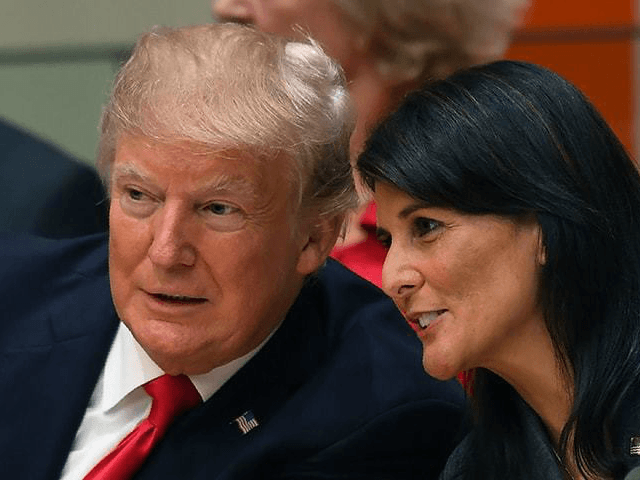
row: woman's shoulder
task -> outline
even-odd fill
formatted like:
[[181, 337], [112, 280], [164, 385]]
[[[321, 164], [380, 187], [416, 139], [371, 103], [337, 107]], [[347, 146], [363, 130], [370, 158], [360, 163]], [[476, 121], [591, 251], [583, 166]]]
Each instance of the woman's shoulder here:
[[[522, 477], [519, 473], [516, 478], [526, 478], [530, 480], [561, 480], [562, 476], [556, 462], [550, 442], [540, 419], [535, 413], [519, 396], [516, 401], [515, 408], [509, 421], [513, 425], [517, 425], [518, 435], [507, 440], [503, 437], [491, 439], [496, 442], [503, 442], [502, 448], [510, 451], [512, 457], [517, 456], [521, 459], [515, 464], [515, 469], [520, 472], [527, 472], [527, 477]], [[482, 439], [472, 437], [479, 433], [473, 429], [455, 449], [449, 458], [438, 480], [460, 480], [466, 477], [469, 470], [474, 470], [478, 460], [483, 459], [486, 463], [488, 457], [495, 453], [495, 449], [488, 448], [487, 439], [483, 434]], [[514, 466], [503, 465], [496, 470], [512, 470]], [[504, 478], [515, 478], [508, 475]]]
[[469, 445], [470, 441], [470, 434], [468, 434], [453, 451], [439, 477], [439, 480], [455, 480], [463, 478], [463, 474], [466, 463], [469, 461], [470, 455], [470, 449]]

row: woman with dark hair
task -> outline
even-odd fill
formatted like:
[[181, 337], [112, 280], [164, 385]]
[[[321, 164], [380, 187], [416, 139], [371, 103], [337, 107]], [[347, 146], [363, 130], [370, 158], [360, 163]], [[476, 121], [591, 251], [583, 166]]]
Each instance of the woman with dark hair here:
[[453, 454], [443, 474], [443, 479], [619, 479], [640, 462], [640, 325], [640, 177], [633, 161], [593, 106], [574, 86], [547, 69], [521, 62], [501, 61], [460, 72], [409, 95], [397, 110], [375, 130], [358, 162], [358, 170], [373, 193], [378, 209], [378, 234], [389, 250], [383, 269], [383, 286], [414, 327], [423, 344], [423, 365], [429, 374], [446, 380], [465, 370], [476, 369], [472, 398], [474, 429]]

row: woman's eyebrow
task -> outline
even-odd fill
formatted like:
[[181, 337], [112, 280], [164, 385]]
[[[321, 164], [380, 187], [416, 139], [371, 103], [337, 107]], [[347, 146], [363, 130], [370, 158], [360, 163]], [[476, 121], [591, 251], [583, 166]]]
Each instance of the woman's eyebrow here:
[[428, 208], [428, 205], [424, 202], [417, 202], [409, 205], [401, 210], [398, 215], [399, 218], [404, 219], [416, 211], [424, 208]]

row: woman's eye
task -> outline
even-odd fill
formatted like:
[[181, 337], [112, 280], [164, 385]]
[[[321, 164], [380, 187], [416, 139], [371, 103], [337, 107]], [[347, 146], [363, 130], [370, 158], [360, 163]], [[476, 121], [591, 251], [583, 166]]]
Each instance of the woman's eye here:
[[386, 231], [381, 229], [377, 229], [376, 234], [376, 238], [377, 240], [384, 248], [389, 249], [391, 245], [391, 235], [387, 232]]
[[429, 218], [423, 217], [419, 217], [414, 220], [413, 225], [414, 235], [418, 237], [422, 237], [428, 235], [439, 228], [441, 225], [441, 223], [435, 220]]

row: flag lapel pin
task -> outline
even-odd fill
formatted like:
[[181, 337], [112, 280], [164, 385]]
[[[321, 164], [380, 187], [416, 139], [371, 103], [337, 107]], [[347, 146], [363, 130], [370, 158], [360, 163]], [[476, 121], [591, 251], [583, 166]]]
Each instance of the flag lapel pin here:
[[258, 426], [259, 424], [255, 416], [251, 410], [250, 410], [233, 420], [243, 435], [246, 434], [254, 428]]
[[635, 456], [640, 456], [640, 437], [636, 436], [630, 438], [630, 455]]

